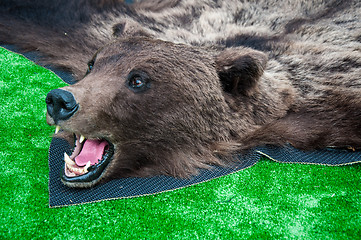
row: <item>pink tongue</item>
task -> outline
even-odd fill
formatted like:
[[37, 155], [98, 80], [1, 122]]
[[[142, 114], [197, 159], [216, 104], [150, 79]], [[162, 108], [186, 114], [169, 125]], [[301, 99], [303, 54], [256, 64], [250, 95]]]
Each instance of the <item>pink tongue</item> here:
[[108, 145], [109, 144], [105, 141], [95, 140], [86, 140], [83, 145], [81, 152], [79, 154], [75, 159], [76, 164], [79, 166], [85, 166], [89, 160], [90, 161], [92, 166], [98, 163], [98, 160], [102, 159], [103, 154], [105, 149]]

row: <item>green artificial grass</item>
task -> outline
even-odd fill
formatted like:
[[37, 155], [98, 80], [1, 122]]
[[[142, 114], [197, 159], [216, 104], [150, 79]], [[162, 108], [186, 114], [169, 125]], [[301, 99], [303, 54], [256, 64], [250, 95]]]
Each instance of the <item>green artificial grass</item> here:
[[251, 168], [201, 184], [173, 191], [150, 196], [116, 200], [59, 208], [48, 208], [48, 149], [54, 128], [46, 125], [44, 100], [48, 91], [65, 85], [60, 79], [48, 70], [38, 66], [21, 56], [0, 48], [0, 91], [1, 103], [0, 112], [2, 119], [0, 123], [0, 159], [1, 163], [0, 178], [1, 187], [0, 198], [0, 239], [287, 239], [359, 239], [361, 235], [361, 177], [360, 164], [350, 166], [338, 167], [278, 163], [265, 159]]

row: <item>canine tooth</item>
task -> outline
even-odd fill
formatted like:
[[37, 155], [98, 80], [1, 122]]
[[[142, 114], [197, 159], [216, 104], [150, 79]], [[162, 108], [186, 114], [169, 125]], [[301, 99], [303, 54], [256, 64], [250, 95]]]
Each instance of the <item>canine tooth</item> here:
[[82, 135], [81, 134], [79, 141], [81, 144], [85, 139], [86, 138]]
[[92, 162], [88, 161], [85, 167], [85, 169], [88, 169], [91, 165], [91, 163]]
[[83, 173], [87, 173], [88, 172], [88, 168], [91, 166], [91, 162], [89, 160], [83, 169]]
[[73, 166], [74, 165], [74, 161], [72, 160], [71, 159], [67, 154], [68, 153], [64, 153], [64, 159], [65, 163], [69, 166]]
[[55, 130], [55, 134], [57, 134], [60, 130], [60, 126], [57, 125]]

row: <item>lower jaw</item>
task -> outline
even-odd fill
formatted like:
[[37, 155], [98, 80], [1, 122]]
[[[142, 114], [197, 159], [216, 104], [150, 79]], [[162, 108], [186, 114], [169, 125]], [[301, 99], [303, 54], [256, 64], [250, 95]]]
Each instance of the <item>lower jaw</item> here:
[[109, 145], [109, 150], [108, 152], [104, 154], [103, 159], [101, 162], [91, 167], [91, 168], [87, 173], [80, 175], [71, 177], [67, 176], [66, 171], [67, 167], [65, 163], [64, 166], [61, 172], [61, 180], [63, 184], [69, 187], [74, 188], [90, 188], [96, 185], [101, 182], [101, 181], [105, 176], [110, 162], [112, 161], [114, 153], [114, 146], [110, 143], [108, 141]]

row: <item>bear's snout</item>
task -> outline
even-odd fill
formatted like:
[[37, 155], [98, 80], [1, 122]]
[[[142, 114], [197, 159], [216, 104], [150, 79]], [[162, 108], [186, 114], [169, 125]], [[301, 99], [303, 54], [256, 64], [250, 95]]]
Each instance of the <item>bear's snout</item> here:
[[70, 92], [65, 90], [59, 89], [54, 89], [56, 90], [52, 90], [48, 93], [46, 98], [47, 110], [48, 113], [53, 119], [56, 124], [61, 120], [66, 120], [70, 118], [78, 109], [79, 106], [75, 99], [73, 94]]

